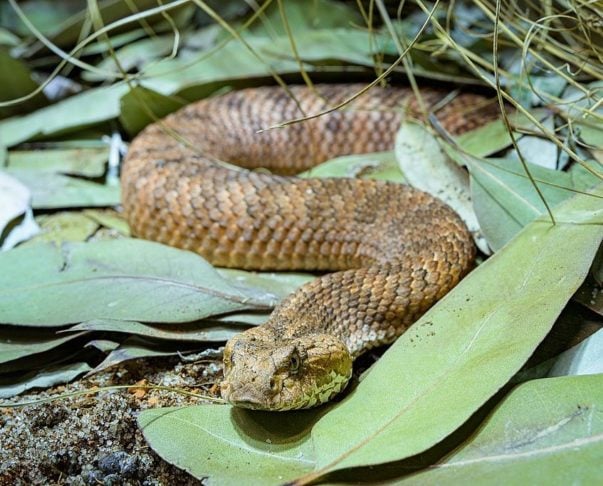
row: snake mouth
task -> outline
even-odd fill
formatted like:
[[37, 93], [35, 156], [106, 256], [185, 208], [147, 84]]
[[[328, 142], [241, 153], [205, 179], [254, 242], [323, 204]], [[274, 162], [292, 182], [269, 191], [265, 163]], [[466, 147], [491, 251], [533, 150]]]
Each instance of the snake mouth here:
[[256, 410], [265, 410], [274, 408], [272, 407], [268, 399], [256, 389], [250, 386], [238, 389], [233, 389], [232, 385], [229, 382], [225, 381], [221, 385], [221, 395], [224, 400], [233, 405], [239, 407]]

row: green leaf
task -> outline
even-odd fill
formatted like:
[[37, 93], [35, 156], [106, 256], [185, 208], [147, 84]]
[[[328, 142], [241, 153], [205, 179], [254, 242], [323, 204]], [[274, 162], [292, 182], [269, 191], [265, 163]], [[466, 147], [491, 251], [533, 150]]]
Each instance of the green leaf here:
[[120, 189], [118, 185], [106, 185], [75, 177], [71, 177], [60, 173], [41, 171], [33, 169], [10, 169], [6, 171], [27, 186], [32, 191], [32, 208], [37, 209], [101, 206], [112, 206], [120, 203]]
[[[289, 0], [283, 3], [285, 15], [295, 40], [317, 29], [329, 29], [350, 27], [364, 23], [359, 11], [351, 6], [330, 0], [314, 0], [310, 3], [306, 0]], [[278, 35], [283, 36], [287, 33], [277, 4], [272, 4], [265, 13], [261, 22], [256, 22], [248, 30], [257, 35], [264, 35], [273, 36]]]
[[166, 96], [145, 88], [140, 87], [136, 87], [124, 95], [121, 99], [121, 110], [120, 119], [128, 133], [132, 135], [137, 133], [148, 124], [155, 121], [180, 108], [186, 104], [186, 101], [174, 97]]
[[309, 429], [322, 411], [312, 410], [293, 413], [273, 413], [251, 412], [226, 406], [203, 405], [193, 407], [152, 409], [141, 412], [138, 422], [148, 443], [164, 460], [185, 470], [197, 478], [207, 478], [207, 484], [234, 484], [257, 485], [281, 484], [311, 470], [314, 465], [312, 446], [309, 436]]
[[[576, 196], [555, 210], [559, 224], [553, 226], [543, 218], [530, 224], [507, 246], [475, 270], [423, 317], [389, 349], [347, 398], [316, 424], [312, 432], [320, 474], [346, 467], [373, 465], [402, 459], [420, 453], [443, 439], [458, 427], [517, 372], [548, 332], [566, 303], [585, 277], [603, 236], [603, 211], [598, 200], [585, 196]], [[571, 242], [572, 251], [567, 251], [567, 242]]]
[[89, 321], [83, 322], [69, 328], [69, 331], [88, 331], [113, 332], [131, 334], [150, 338], [177, 341], [214, 342], [223, 342], [247, 328], [247, 326], [238, 326], [234, 324], [225, 324], [223, 325], [203, 322], [199, 323], [172, 324], [166, 325], [152, 325], [131, 321], [104, 319], [97, 319]]
[[274, 298], [242, 287], [234, 287], [219, 276], [212, 266], [195, 254], [144, 240], [125, 239], [65, 244], [58, 248], [52, 245], [36, 245], [16, 249], [0, 254], [0, 322], [13, 324], [55, 326], [102, 318], [154, 322], [184, 322], [197, 320], [213, 315], [245, 309], [265, 309], [274, 305]]
[[277, 273], [269, 272], [257, 272], [222, 268], [217, 270], [219, 274], [234, 285], [247, 287], [256, 289], [259, 292], [264, 291], [267, 295], [271, 295], [283, 299], [300, 287], [305, 284], [316, 278], [313, 274], [297, 272], [281, 272]]
[[601, 477], [601, 462], [603, 458], [603, 375], [555, 378], [530, 381], [514, 389], [485, 421], [474, 436], [442, 461], [413, 476], [396, 483], [401, 485], [426, 484], [464, 485], [471, 484], [489, 485], [512, 484], [599, 484]]
[[92, 178], [102, 177], [105, 173], [106, 164], [109, 157], [109, 151], [108, 147], [96, 148], [86, 148], [82, 147], [77, 149], [57, 149], [9, 151], [8, 155], [7, 166], [10, 169], [19, 169], [36, 170], [49, 172], [75, 175], [79, 175]]
[[89, 374], [97, 373], [101, 371], [117, 365], [124, 362], [144, 358], [173, 356], [194, 350], [198, 350], [201, 345], [192, 343], [188, 344], [180, 343], [175, 346], [158, 345], [157, 344], [135, 336], [127, 339], [116, 348], [111, 350], [104, 360], [93, 369]]
[[37, 136], [54, 134], [65, 131], [81, 128], [119, 116], [119, 101], [122, 95], [128, 91], [127, 85], [120, 83], [110, 86], [92, 89], [26, 115], [22, 116], [9, 118], [0, 122], [1, 144], [8, 146], [12, 146]]
[[56, 385], [66, 383], [91, 370], [90, 366], [86, 363], [80, 362], [48, 368], [38, 372], [30, 373], [10, 383], [0, 384], [0, 398], [9, 398], [34, 388], [45, 388]]
[[[45, 352], [60, 346], [67, 342], [83, 335], [85, 333], [78, 333], [58, 334], [54, 331], [43, 330], [39, 329], [22, 329], [6, 326], [0, 326], [0, 364], [2, 364], [22, 358]], [[5, 372], [4, 367], [0, 366], [0, 372]]]
[[[511, 145], [511, 138], [503, 120], [499, 119], [488, 123], [456, 137], [457, 144], [467, 153], [476, 157], [485, 157], [491, 155], [504, 149]], [[534, 125], [522, 114], [518, 112], [513, 114], [509, 117], [512, 127], [524, 129], [522, 130], [534, 129]], [[547, 113], [547, 110], [533, 110], [532, 115], [539, 119]], [[520, 133], [513, 132], [516, 138], [522, 137]]]
[[307, 171], [299, 174], [300, 177], [317, 178], [329, 177], [362, 178], [380, 180], [387, 180], [395, 182], [404, 183], [405, 179], [399, 167], [393, 152], [380, 152], [376, 153], [344, 156], [335, 158], [318, 165]]
[[[528, 179], [520, 162], [512, 159], [485, 159], [483, 160], [471, 160], [468, 165], [472, 179], [471, 184], [473, 204], [482, 230], [492, 248], [496, 251], [503, 246], [528, 223], [545, 212], [545, 207], [534, 187]], [[570, 197], [574, 193], [572, 189], [584, 190], [584, 187], [578, 187], [573, 177], [567, 173], [551, 170], [528, 164], [531, 173], [535, 179], [547, 203], [552, 207]], [[593, 200], [600, 201], [602, 194], [592, 190], [591, 193], [599, 195]]]
[[[29, 94], [39, 87], [32, 78], [32, 74], [24, 63], [11, 57], [4, 49], [0, 48], [0, 85], [2, 88], [0, 91], [0, 102], [16, 99]], [[42, 94], [39, 94], [31, 99], [14, 105], [4, 107], [0, 107], [0, 118], [2, 118], [24, 112], [33, 110], [47, 103], [46, 97]], [[3, 134], [0, 138], [0, 144], [5, 144]]]
[[82, 213], [106, 228], [114, 230], [118, 233], [125, 236], [130, 236], [130, 229], [128, 224], [122, 215], [114, 210], [109, 209], [105, 210], [93, 209], [87, 209]]
[[60, 212], [51, 215], [38, 218], [38, 223], [40, 223], [41, 232], [23, 244], [28, 245], [53, 242], [58, 245], [67, 241], [86, 241], [90, 236], [94, 234], [99, 227], [98, 223], [81, 213]]

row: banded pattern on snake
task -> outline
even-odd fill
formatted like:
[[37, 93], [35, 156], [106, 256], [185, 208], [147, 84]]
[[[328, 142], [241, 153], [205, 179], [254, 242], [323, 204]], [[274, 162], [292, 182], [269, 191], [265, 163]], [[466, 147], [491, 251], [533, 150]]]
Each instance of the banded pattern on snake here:
[[[392, 342], [463, 277], [473, 264], [474, 246], [465, 225], [448, 206], [428, 194], [400, 184], [369, 180], [341, 179], [305, 179], [226, 167], [217, 160], [253, 169], [263, 167], [280, 174], [293, 174], [339, 155], [391, 150], [403, 116], [417, 113], [418, 103], [407, 88], [375, 88], [339, 111], [284, 128], [257, 133], [260, 129], [306, 114], [319, 112], [348, 98], [361, 87], [353, 85], [317, 85], [316, 91], [305, 87], [291, 87], [291, 96], [282, 89], [270, 87], [243, 90], [193, 103], [141, 132], [132, 143], [122, 171], [123, 206], [134, 235], [199, 253], [216, 266], [261, 270], [335, 270], [301, 287], [278, 306], [267, 323], [232, 338], [225, 347], [222, 397], [236, 405], [253, 409], [284, 410], [311, 407], [327, 401], [343, 389], [351, 376], [353, 359], [369, 349]], [[461, 94], [444, 103], [445, 91], [423, 90], [424, 99], [445, 129], [456, 135], [496, 116], [496, 109], [477, 94]]]

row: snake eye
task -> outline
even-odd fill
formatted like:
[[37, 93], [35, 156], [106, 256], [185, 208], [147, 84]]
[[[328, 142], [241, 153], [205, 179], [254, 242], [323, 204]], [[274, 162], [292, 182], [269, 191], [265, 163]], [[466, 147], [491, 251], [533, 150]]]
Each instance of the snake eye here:
[[300, 358], [299, 353], [295, 352], [290, 356], [289, 367], [289, 371], [294, 374], [298, 372], [300, 367]]

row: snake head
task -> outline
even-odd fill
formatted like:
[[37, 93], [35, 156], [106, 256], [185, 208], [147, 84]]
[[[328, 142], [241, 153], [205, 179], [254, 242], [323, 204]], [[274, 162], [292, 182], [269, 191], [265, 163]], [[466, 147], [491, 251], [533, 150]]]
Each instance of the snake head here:
[[326, 334], [314, 334], [296, 338], [278, 339], [266, 335], [261, 328], [255, 328], [233, 337], [226, 345], [224, 352], [224, 379], [221, 385], [222, 398], [236, 406], [251, 409], [280, 411], [313, 407], [328, 401], [345, 387], [352, 373], [352, 358], [345, 344], [336, 337]]

